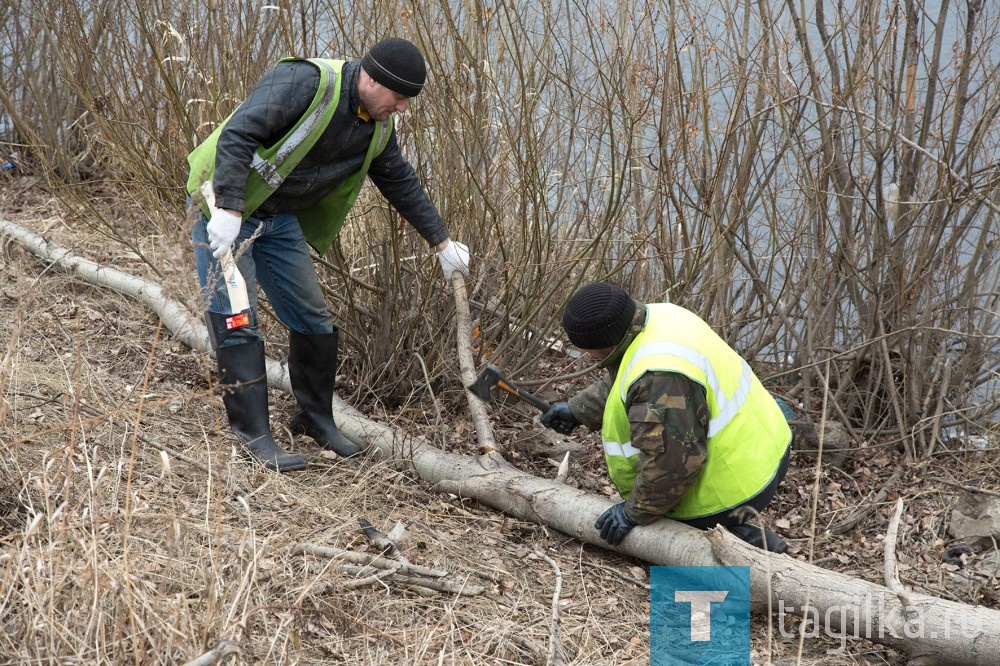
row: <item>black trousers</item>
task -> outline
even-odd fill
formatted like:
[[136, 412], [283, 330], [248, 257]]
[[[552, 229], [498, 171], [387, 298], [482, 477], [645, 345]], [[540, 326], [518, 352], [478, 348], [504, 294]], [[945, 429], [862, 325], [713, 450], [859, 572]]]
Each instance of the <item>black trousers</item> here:
[[[787, 472], [791, 448], [791, 444], [780, 462], [779, 467], [774, 477], [768, 485], [758, 493], [744, 502], [741, 506], [749, 505], [759, 512], [763, 511], [769, 504], [776, 493], [777, 489], [784, 479]], [[734, 509], [727, 509], [726, 511], [694, 519], [679, 519], [678, 521], [702, 530], [707, 530], [719, 524], [726, 528], [740, 524], [742, 518], [729, 515]]]

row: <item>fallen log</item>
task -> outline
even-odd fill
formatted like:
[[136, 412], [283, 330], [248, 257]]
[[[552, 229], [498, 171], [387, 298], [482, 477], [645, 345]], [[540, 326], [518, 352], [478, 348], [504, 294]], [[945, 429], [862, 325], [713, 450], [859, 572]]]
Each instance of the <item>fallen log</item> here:
[[[914, 666], [992, 666], [1000, 662], [1000, 611], [954, 602], [914, 592], [898, 593], [884, 586], [816, 567], [787, 556], [767, 553], [746, 544], [723, 530], [699, 531], [676, 522], [665, 520], [632, 531], [616, 550], [654, 565], [683, 566], [750, 566], [752, 602], [778, 613], [811, 619], [818, 633], [846, 642], [861, 637], [908, 654]], [[471, 499], [515, 517], [542, 524], [595, 546], [608, 548], [592, 525], [595, 518], [611, 505], [610, 499], [531, 475], [510, 466], [492, 464], [487, 455], [476, 459], [439, 450], [404, 432], [373, 422], [335, 397], [334, 408], [341, 431], [354, 441], [377, 449], [382, 456], [416, 473], [437, 491]], [[209, 352], [207, 332], [183, 305], [171, 299], [159, 285], [86, 260], [14, 223], [0, 220], [0, 233], [16, 239], [42, 260], [93, 284], [107, 287], [143, 302], [161, 317], [165, 326], [181, 341], [197, 350]], [[268, 382], [290, 393], [286, 367], [268, 358]]]
[[846, 644], [858, 638], [865, 638], [907, 654], [910, 659], [909, 666], [948, 666], [997, 664], [1000, 653], [1000, 629], [996, 624], [1000, 615], [997, 610], [960, 603], [910, 591], [895, 592], [889, 588], [840, 573], [822, 569], [783, 555], [765, 554], [723, 530], [712, 530], [706, 535], [714, 547], [719, 563], [728, 566], [749, 566], [751, 575], [751, 599], [754, 604], [769, 603], [779, 619], [778, 629], [788, 636], [780, 621], [785, 616], [805, 617], [815, 624], [812, 636], [822, 634]]

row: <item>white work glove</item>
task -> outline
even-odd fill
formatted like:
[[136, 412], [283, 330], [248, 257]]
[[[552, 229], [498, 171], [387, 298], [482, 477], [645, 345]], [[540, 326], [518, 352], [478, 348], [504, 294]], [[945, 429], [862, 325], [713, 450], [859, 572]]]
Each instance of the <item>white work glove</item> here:
[[450, 239], [444, 249], [438, 252], [438, 256], [445, 278], [450, 280], [454, 271], [458, 270], [465, 275], [469, 277], [469, 265], [470, 255], [469, 248], [463, 244]]
[[241, 217], [233, 214], [223, 209], [213, 208], [211, 217], [207, 225], [207, 233], [210, 246], [213, 251], [213, 255], [217, 260], [230, 250], [238, 235], [242, 224]]

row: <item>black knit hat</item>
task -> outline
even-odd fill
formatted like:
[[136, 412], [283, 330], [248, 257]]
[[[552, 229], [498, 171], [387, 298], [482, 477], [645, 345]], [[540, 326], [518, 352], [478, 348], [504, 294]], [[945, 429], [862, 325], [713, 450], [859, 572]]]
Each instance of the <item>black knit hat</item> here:
[[409, 97], [415, 97], [422, 90], [426, 77], [426, 64], [420, 51], [413, 43], [401, 38], [388, 38], [374, 45], [363, 57], [361, 65], [365, 72], [378, 83], [399, 94]]
[[582, 349], [601, 349], [617, 346], [629, 329], [636, 309], [635, 302], [623, 289], [601, 282], [597, 282], [581, 287], [567, 302], [563, 316], [563, 327], [571, 343]]

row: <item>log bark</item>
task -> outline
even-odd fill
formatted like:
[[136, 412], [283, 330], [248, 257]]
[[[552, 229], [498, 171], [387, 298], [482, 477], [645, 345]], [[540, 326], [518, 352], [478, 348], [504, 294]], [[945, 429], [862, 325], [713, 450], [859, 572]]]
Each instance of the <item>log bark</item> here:
[[[468, 387], [476, 380], [476, 373], [469, 337], [471, 330], [471, 316], [465, 286], [464, 275], [456, 270], [452, 277], [452, 286], [456, 304], [457, 351], [463, 384]], [[480, 455], [488, 457], [483, 461], [484, 466], [495, 464], [505, 464], [506, 460], [496, 451], [495, 439], [486, 406], [480, 398], [467, 389], [465, 390], [470, 414], [476, 429]]]
[[[997, 610], [955, 602], [914, 592], [897, 593], [887, 587], [835, 572], [822, 569], [783, 555], [767, 554], [741, 541], [724, 530], [711, 530], [706, 536], [714, 546], [721, 565], [750, 567], [752, 603], [769, 603], [777, 615], [811, 616], [822, 635], [851, 642], [856, 637], [865, 638], [907, 654], [913, 663], [947, 666], [1000, 664], [1000, 628], [996, 624], [1000, 615]], [[788, 635], [779, 622], [778, 629]]]
[[[848, 641], [860, 636], [908, 654], [915, 662], [945, 666], [993, 666], [1000, 663], [1000, 611], [958, 603], [913, 592], [899, 594], [884, 586], [823, 569], [795, 559], [754, 549], [722, 529], [702, 532], [676, 522], [665, 520], [632, 531], [616, 550], [654, 565], [683, 566], [750, 566], [752, 602], [779, 614], [811, 617], [819, 633]], [[335, 397], [334, 407], [339, 427], [347, 437], [367, 447], [376, 447], [382, 456], [414, 472], [438, 491], [472, 499], [512, 516], [545, 525], [593, 546], [608, 548], [593, 527], [594, 519], [611, 505], [610, 499], [525, 473], [510, 466], [492, 464], [487, 455], [476, 458], [446, 452], [416, 440], [406, 432], [374, 423]], [[173, 300], [158, 285], [88, 261], [15, 224], [0, 220], [0, 232], [18, 240], [40, 259], [96, 285], [105, 286], [149, 305], [178, 339], [195, 349], [209, 352], [207, 332], [183, 305]], [[268, 379], [271, 384], [290, 393], [287, 371], [283, 365], [268, 358]]]

